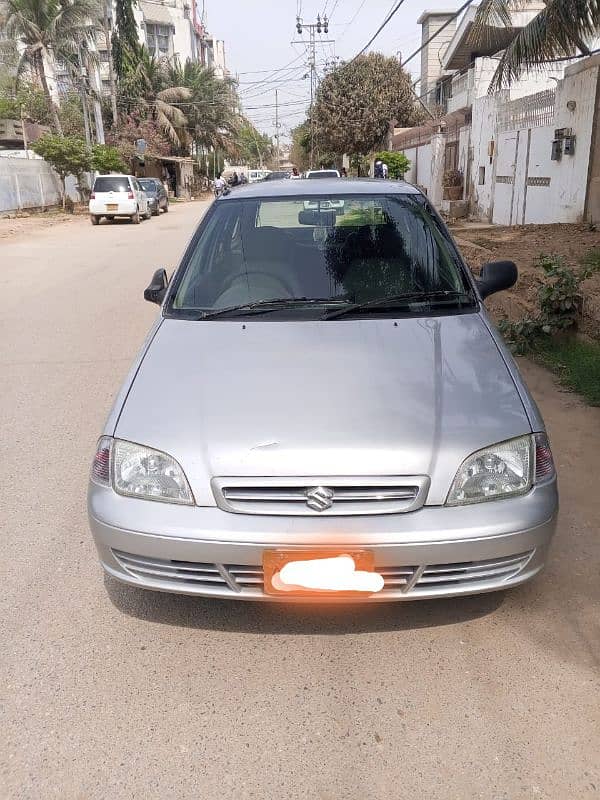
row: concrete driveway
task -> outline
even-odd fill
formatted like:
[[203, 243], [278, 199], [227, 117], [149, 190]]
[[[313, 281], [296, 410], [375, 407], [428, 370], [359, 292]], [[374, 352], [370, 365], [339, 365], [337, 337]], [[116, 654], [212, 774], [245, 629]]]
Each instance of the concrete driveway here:
[[82, 218], [41, 230], [20, 231], [0, 242], [3, 494], [0, 512], [2, 732], [0, 798], [103, 800], [170, 798], [370, 800], [382, 798], [589, 798], [600, 794], [600, 556], [598, 468], [600, 448], [600, 412], [557, 390], [547, 372], [525, 364], [525, 371], [548, 422], [560, 471], [562, 499], [560, 528], [548, 570], [536, 582], [512, 592], [450, 601], [324, 609], [208, 601], [130, 590], [102, 577], [86, 522], [85, 496], [88, 471], [95, 441], [113, 397], [157, 310], [141, 297], [155, 267], [174, 266], [204, 207], [192, 202], [141, 225], [92, 225]]

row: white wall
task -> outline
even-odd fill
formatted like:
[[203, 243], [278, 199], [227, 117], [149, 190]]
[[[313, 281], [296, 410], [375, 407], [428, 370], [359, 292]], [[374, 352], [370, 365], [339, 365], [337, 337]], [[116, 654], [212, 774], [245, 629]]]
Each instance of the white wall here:
[[[494, 161], [488, 154], [488, 149], [490, 142], [496, 139], [497, 115], [497, 104], [494, 97], [485, 96], [476, 100], [472, 108], [472, 120], [470, 140], [469, 146], [472, 152], [471, 172], [469, 184], [467, 188], [466, 198], [470, 200], [471, 214], [476, 217], [485, 220], [491, 219], [494, 199]], [[480, 184], [480, 173], [482, 167], [484, 171], [484, 182]]]
[[431, 189], [431, 144], [420, 146], [417, 150], [417, 184], [425, 189], [429, 193]]
[[7, 158], [0, 158], [0, 212], [7, 212], [30, 208], [42, 207], [56, 205], [61, 202], [61, 193], [60, 180], [47, 163], [41, 159]]

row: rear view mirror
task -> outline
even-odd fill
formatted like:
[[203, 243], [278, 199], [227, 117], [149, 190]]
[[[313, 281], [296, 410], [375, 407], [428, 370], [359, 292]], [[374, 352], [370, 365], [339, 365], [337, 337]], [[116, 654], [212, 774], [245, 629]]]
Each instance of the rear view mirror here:
[[508, 289], [515, 285], [518, 277], [518, 271], [514, 262], [510, 261], [498, 261], [484, 264], [481, 270], [480, 277], [477, 283], [481, 296], [484, 300], [488, 296], [497, 292]]
[[168, 286], [168, 277], [165, 269], [159, 269], [154, 272], [152, 280], [148, 287], [144, 291], [144, 299], [150, 302], [156, 303], [160, 305], [165, 297]]
[[335, 226], [336, 216], [336, 211], [329, 211], [309, 210], [301, 210], [298, 215], [299, 224], [304, 225], [308, 225], [322, 227], [331, 227]]

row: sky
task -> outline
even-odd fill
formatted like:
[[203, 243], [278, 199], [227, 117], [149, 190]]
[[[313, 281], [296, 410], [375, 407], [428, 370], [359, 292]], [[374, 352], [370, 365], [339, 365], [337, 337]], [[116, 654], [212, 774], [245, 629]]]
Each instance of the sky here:
[[[390, 0], [204, 0], [207, 27], [211, 34], [224, 41], [228, 69], [235, 76], [239, 76], [240, 92], [245, 112], [259, 129], [271, 135], [275, 132], [275, 89], [278, 89], [282, 140], [286, 139], [291, 129], [304, 119], [306, 106], [310, 99], [310, 81], [302, 78], [308, 71], [306, 66], [308, 34], [298, 35], [295, 28], [297, 13], [307, 23], [316, 22], [317, 13], [326, 13], [330, 19], [329, 34], [320, 38], [334, 40], [331, 44], [317, 39], [317, 70], [320, 76], [336, 56], [348, 60], [363, 48], [397, 2]], [[404, 0], [403, 4], [370, 48], [391, 55], [409, 56], [420, 45], [420, 28], [416, 21], [424, 10], [446, 8], [454, 10], [460, 6], [459, 0]], [[407, 66], [416, 78], [420, 72], [420, 59], [419, 55]], [[287, 68], [274, 74], [264, 70], [280, 70]], [[304, 44], [290, 44], [303, 39]], [[200, 11], [203, 0], [197, 0]]]

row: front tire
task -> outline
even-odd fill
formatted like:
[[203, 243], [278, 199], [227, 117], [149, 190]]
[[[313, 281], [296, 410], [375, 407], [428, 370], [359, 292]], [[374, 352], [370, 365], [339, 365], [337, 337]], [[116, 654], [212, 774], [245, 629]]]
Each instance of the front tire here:
[[140, 219], [139, 208], [131, 217], [131, 222], [136, 225], [140, 224]]
[[150, 220], [152, 215], [152, 214], [151, 210], [149, 206], [147, 206], [147, 210], [144, 216], [145, 221], [146, 220]]
[[156, 208], [152, 211], [152, 216], [159, 216], [160, 212], [160, 208], [158, 204], [157, 204]]
[[100, 220], [100, 216], [99, 215], [91, 214], [90, 216], [91, 224], [95, 226], [99, 224]]
[[169, 209], [169, 202], [167, 201], [164, 207], [164, 213], [168, 213]]

